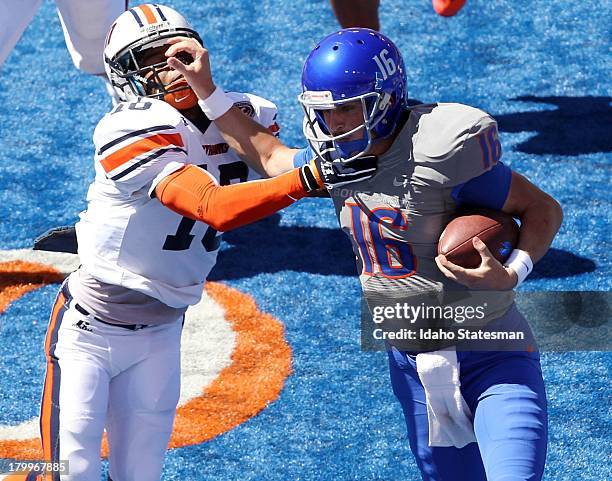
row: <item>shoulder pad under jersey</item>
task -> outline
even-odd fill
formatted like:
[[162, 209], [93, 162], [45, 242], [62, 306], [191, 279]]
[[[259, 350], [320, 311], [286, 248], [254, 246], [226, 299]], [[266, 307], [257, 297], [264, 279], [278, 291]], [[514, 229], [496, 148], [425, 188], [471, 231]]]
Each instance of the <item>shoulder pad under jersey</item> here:
[[177, 160], [184, 156], [186, 151], [182, 132], [185, 132], [183, 116], [178, 111], [165, 102], [155, 99], [143, 98], [136, 102], [125, 102], [118, 105], [101, 119], [94, 133], [94, 141], [96, 152], [96, 171], [102, 170], [106, 178], [116, 182], [130, 182], [133, 188], [139, 188], [156, 175], [165, 162]]
[[228, 97], [230, 97], [236, 106], [242, 110], [246, 114], [265, 127], [270, 129], [276, 135], [278, 135], [280, 128], [277, 122], [277, 116], [278, 110], [276, 105], [272, 102], [266, 99], [253, 94], [233, 92], [227, 92]]
[[436, 163], [436, 170], [448, 179], [447, 185], [454, 185], [464, 182], [489, 170], [498, 162], [501, 156], [501, 146], [498, 139], [497, 124], [491, 116], [482, 110], [465, 105], [454, 103], [441, 103], [429, 105], [418, 105], [412, 108], [410, 122], [418, 122], [417, 133], [413, 137], [414, 141], [413, 148], [416, 157], [426, 158]]

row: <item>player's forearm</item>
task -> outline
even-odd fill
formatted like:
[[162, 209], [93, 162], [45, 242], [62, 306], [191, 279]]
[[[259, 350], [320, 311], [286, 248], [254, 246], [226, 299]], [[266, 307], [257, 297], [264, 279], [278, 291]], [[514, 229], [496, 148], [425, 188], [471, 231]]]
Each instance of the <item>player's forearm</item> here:
[[[223, 91], [216, 86], [213, 80], [207, 50], [201, 45], [192, 39], [177, 41], [165, 52], [168, 59], [168, 65], [182, 74], [188, 82], [200, 100], [198, 103], [208, 118], [214, 121], [230, 146], [238, 152], [243, 158], [250, 159], [254, 168], [267, 176], [273, 176], [293, 168], [293, 150], [286, 147], [270, 132], [233, 106], [231, 100], [224, 95]], [[174, 56], [180, 52], [187, 52], [194, 60], [189, 64], [184, 64]]]
[[517, 248], [527, 252], [534, 263], [538, 261], [548, 250], [556, 233], [561, 225], [563, 214], [561, 207], [552, 197], [540, 189], [523, 176], [513, 171], [509, 193], [502, 210], [521, 220], [520, 240]]
[[222, 134], [227, 143], [257, 171], [269, 177], [274, 177], [293, 168], [293, 156], [296, 151], [285, 146], [267, 129], [246, 115], [236, 107], [231, 107], [226, 113], [215, 120], [215, 124]]
[[217, 185], [208, 174], [195, 166], [186, 166], [161, 181], [154, 191], [160, 202], [175, 212], [192, 219], [204, 222], [217, 230], [224, 232], [264, 218], [288, 206], [297, 200], [307, 195], [307, 189], [298, 169], [293, 170], [275, 178], [225, 186]]
[[536, 204], [532, 204], [520, 215], [521, 225], [519, 242], [517, 248], [526, 251], [529, 255], [534, 263], [541, 259], [548, 250], [555, 236], [561, 225], [563, 217], [563, 213], [561, 207], [552, 197], [547, 196]]
[[[219, 129], [229, 146], [250, 164], [250, 166], [265, 176], [272, 177], [287, 171], [293, 168], [293, 156], [296, 151], [285, 146], [268, 130], [245, 114], [238, 107], [233, 106], [223, 114], [214, 118], [215, 125]], [[209, 78], [201, 77], [192, 82], [192, 86], [199, 99], [205, 103], [210, 100], [215, 93], [222, 93]]]

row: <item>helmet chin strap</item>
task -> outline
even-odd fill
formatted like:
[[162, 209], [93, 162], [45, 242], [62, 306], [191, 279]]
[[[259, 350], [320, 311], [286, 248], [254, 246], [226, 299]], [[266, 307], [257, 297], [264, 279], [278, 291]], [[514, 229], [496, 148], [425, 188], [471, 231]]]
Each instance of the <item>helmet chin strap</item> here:
[[335, 142], [336, 147], [336, 151], [340, 159], [347, 159], [351, 157], [357, 153], [362, 151], [366, 148], [367, 144], [367, 139], [359, 139], [357, 140], [348, 141], [340, 142]]
[[[364, 156], [367, 154], [366, 149], [368, 146], [368, 140], [365, 136], [364, 138], [348, 141], [341, 142], [337, 141], [335, 143], [336, 151], [340, 159], [347, 159], [355, 155], [359, 152], [363, 152]], [[368, 150], [371, 150], [376, 143], [381, 140], [373, 137], [371, 139], [370, 145]], [[373, 135], [370, 131], [369, 136]]]
[[163, 100], [178, 110], [186, 110], [196, 106], [198, 99], [195, 93], [184, 78], [180, 78], [165, 87], [168, 90], [179, 89], [179, 90], [168, 93], [163, 96]]

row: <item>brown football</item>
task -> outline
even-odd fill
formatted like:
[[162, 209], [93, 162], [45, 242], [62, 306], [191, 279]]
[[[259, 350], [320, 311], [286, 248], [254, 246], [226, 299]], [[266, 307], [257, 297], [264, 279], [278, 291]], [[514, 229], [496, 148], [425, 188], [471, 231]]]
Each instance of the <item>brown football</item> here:
[[513, 217], [503, 212], [486, 209], [478, 209], [455, 218], [447, 225], [440, 237], [438, 245], [438, 254], [444, 254], [449, 261], [466, 268], [475, 268], [480, 265], [481, 257], [472, 244], [472, 238], [478, 236], [486, 245], [496, 259], [503, 263], [508, 257], [517, 244], [519, 236], [519, 227]]

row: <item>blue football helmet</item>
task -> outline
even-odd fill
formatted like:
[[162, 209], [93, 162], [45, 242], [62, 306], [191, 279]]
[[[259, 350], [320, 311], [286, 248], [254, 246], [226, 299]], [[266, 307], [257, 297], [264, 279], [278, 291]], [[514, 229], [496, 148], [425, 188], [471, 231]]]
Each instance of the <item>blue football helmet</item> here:
[[[406, 77], [404, 63], [400, 52], [390, 39], [376, 31], [364, 28], [352, 28], [341, 30], [326, 37], [312, 50], [305, 63], [302, 75], [302, 92], [297, 99], [305, 110], [304, 133], [315, 153], [322, 157], [327, 154], [336, 159], [350, 161], [367, 154], [374, 143], [393, 134], [405, 105], [406, 97]], [[360, 102], [363, 115], [363, 122], [349, 131], [334, 135], [325, 120], [323, 112], [351, 102]], [[364, 132], [360, 140], [342, 140], [360, 131]]]

